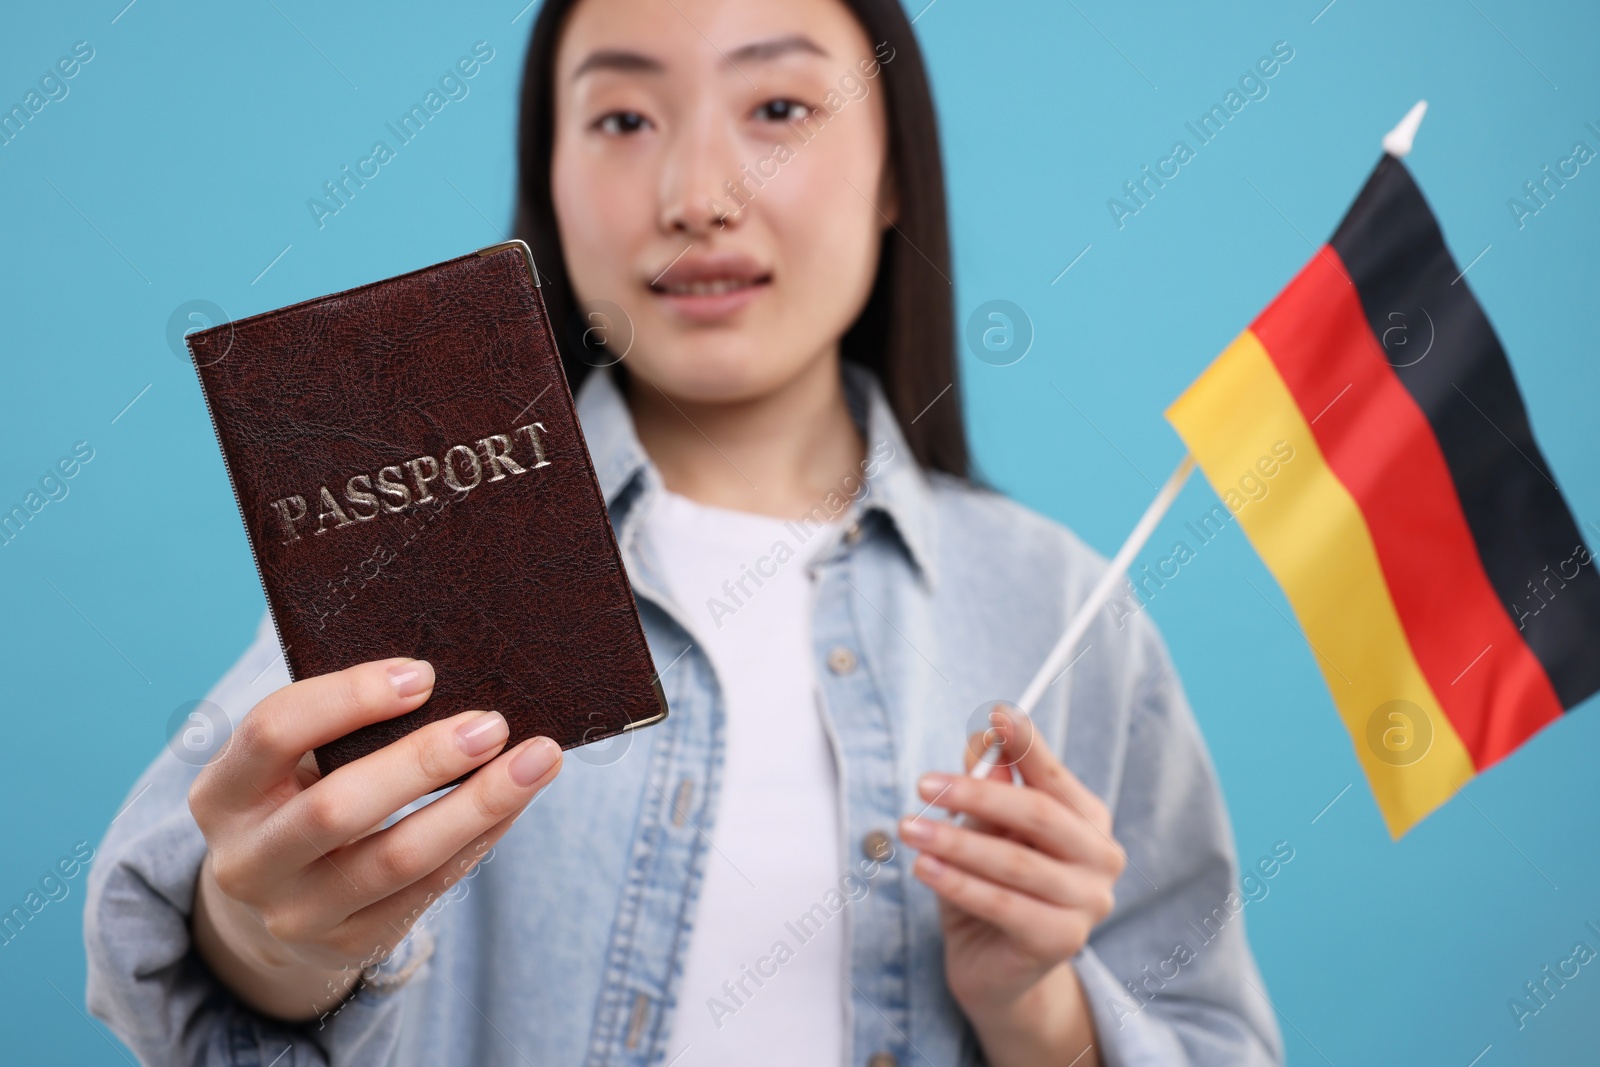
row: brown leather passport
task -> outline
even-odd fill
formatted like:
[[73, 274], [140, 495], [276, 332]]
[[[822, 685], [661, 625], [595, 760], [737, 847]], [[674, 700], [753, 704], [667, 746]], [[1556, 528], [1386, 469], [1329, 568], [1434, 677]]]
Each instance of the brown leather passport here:
[[324, 775], [426, 724], [468, 709], [500, 710], [510, 725], [508, 748], [535, 734], [549, 736], [566, 749], [664, 719], [667, 708], [574, 407], [526, 244], [515, 240], [400, 276], [193, 333], [187, 339], [291, 675], [298, 680], [398, 655], [428, 659], [438, 672], [433, 695], [415, 712], [363, 727], [315, 751]]

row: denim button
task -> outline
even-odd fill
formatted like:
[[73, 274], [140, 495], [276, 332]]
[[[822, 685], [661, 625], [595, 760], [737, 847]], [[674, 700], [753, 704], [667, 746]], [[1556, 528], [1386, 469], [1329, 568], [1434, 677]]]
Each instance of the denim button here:
[[842, 646], [837, 646], [828, 653], [827, 660], [827, 665], [832, 672], [839, 675], [849, 674], [855, 669], [857, 661], [856, 655], [849, 648]]
[[890, 857], [893, 852], [893, 846], [891, 838], [882, 830], [875, 829], [864, 835], [861, 845], [863, 853], [871, 860], [882, 862]]

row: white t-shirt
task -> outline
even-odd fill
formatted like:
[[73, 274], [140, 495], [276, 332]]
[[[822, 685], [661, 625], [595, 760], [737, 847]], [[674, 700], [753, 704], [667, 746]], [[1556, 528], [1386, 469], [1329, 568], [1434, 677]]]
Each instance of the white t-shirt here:
[[809, 559], [837, 538], [838, 523], [820, 527], [715, 507], [664, 490], [644, 526], [671, 593], [687, 617], [694, 641], [708, 654], [724, 693], [726, 750], [716, 817], [666, 1058], [675, 1067], [810, 1067], [841, 1063], [844, 1052], [845, 929], [843, 915], [836, 915], [802, 942], [790, 927], [839, 882], [842, 851], [835, 765], [820, 703], [811, 642], [813, 583], [806, 570]]

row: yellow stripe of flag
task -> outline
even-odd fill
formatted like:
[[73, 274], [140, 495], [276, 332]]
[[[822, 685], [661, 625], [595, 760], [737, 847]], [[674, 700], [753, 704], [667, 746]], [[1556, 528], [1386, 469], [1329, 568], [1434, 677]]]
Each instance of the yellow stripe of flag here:
[[1247, 504], [1236, 514], [1245, 532], [1287, 596], [1334, 698], [1392, 836], [1397, 837], [1451, 796], [1476, 773], [1470, 759], [1417, 664], [1391, 598], [1370, 533], [1356, 501], [1331, 470], [1306, 419], [1255, 333], [1246, 329], [1166, 413], [1215, 489], [1223, 493], [1283, 441], [1295, 450], [1273, 478], [1269, 496]]

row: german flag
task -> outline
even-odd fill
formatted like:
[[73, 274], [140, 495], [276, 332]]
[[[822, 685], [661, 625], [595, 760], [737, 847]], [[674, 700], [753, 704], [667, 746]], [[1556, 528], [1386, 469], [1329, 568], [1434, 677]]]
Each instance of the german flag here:
[[1535, 440], [1504, 350], [1446, 247], [1437, 221], [1401, 159], [1384, 156], [1335, 233], [1288, 286], [1167, 411], [1168, 417], [1285, 592], [1346, 725], [1390, 832], [1396, 838], [1537, 731], [1600, 689], [1600, 575]]

